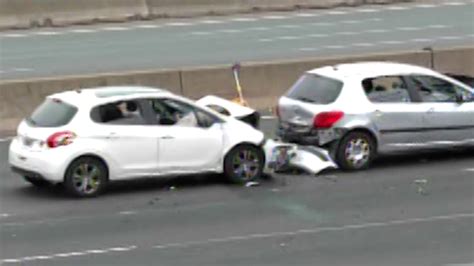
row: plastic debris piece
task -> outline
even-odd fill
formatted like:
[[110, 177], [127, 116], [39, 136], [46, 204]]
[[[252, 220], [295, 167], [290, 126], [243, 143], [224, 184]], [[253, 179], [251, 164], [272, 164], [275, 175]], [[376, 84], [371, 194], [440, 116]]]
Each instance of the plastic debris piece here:
[[170, 186], [169, 189], [170, 190], [172, 191], [178, 189], [174, 186]]
[[246, 183], [245, 186], [246, 187], [253, 187], [258, 186], [261, 184], [259, 183], [254, 181], [250, 181]]

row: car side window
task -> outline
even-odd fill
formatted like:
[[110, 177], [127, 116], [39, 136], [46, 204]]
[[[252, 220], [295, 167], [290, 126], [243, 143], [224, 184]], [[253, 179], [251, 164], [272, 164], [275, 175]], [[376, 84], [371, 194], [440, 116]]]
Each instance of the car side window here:
[[164, 99], [155, 99], [151, 100], [152, 108], [156, 117], [158, 124], [163, 125], [173, 126], [194, 127], [199, 127], [200, 125], [197, 110], [193, 107], [189, 105], [175, 100], [162, 98]]
[[468, 93], [467, 91], [460, 87], [450, 82], [436, 77], [419, 75], [415, 75], [410, 77], [415, 89], [420, 96], [423, 102], [456, 102], [457, 96], [462, 93]]
[[122, 101], [104, 104], [94, 108], [91, 114], [93, 121], [100, 123], [118, 125], [143, 125], [148, 124], [144, 116], [140, 106], [138, 102], [133, 100], [129, 100], [125, 101]]
[[408, 88], [402, 77], [398, 76], [379, 76], [381, 77], [369, 78], [362, 80], [362, 86], [366, 95], [371, 102], [376, 103], [395, 103], [410, 102], [411, 100]]

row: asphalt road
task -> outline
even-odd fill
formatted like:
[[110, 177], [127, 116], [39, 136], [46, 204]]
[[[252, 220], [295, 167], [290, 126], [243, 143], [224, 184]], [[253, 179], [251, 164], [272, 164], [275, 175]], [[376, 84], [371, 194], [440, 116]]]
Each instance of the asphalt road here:
[[169, 68], [180, 68], [207, 65], [226, 64], [230, 65], [237, 61], [244, 62], [268, 60], [358, 54], [418, 49], [427, 46], [438, 48], [473, 44], [474, 36], [474, 3], [470, 0], [448, 0], [417, 4], [406, 4], [382, 6], [367, 6], [355, 8], [342, 8], [327, 10], [309, 10], [298, 12], [272, 13], [176, 20], [163, 20], [134, 23], [58, 28], [24, 31], [0, 32], [0, 74], [2, 80], [89, 74]]
[[[315, 176], [303, 175], [278, 175], [262, 180], [259, 187], [243, 187], [226, 184], [217, 176], [199, 176], [164, 179], [151, 179], [113, 184], [107, 194], [95, 199], [83, 200], [71, 199], [59, 189], [36, 189], [23, 182], [21, 178], [9, 172], [7, 162], [7, 141], [0, 144], [0, 262], [4, 265], [246, 265], [362, 265], [366, 266], [401, 265], [474, 265], [474, 163], [473, 150], [447, 151], [381, 158], [370, 170], [356, 173], [345, 173], [335, 170]], [[274, 125], [274, 121], [264, 121], [264, 127], [268, 133]]]

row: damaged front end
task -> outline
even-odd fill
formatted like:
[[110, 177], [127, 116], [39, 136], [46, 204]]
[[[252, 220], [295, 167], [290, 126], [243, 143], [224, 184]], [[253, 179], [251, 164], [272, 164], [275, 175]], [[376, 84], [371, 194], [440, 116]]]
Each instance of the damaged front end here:
[[[316, 134], [303, 125], [297, 126], [289, 124], [287, 128], [283, 128], [279, 131], [282, 135], [283, 141], [268, 139], [263, 146], [267, 161], [266, 162], [265, 172], [277, 172], [275, 173], [286, 172], [295, 169], [301, 170], [314, 175], [325, 169], [337, 167], [327, 151], [322, 148], [316, 147], [330, 142], [339, 137], [340, 132], [335, 132], [331, 129], [325, 130], [319, 130]], [[256, 128], [259, 127], [260, 114], [251, 108], [216, 96], [206, 96], [195, 102], [200, 106], [209, 108], [223, 115], [229, 116], [247, 123]]]

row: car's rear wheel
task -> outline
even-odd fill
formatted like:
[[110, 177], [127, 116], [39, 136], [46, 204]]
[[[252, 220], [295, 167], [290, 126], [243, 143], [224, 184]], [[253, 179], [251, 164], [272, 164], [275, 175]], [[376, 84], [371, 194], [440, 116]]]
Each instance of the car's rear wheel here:
[[105, 188], [108, 178], [108, 170], [102, 161], [96, 158], [90, 157], [83, 157], [76, 160], [68, 167], [64, 181], [66, 189], [73, 195], [79, 197], [94, 197], [100, 194]]
[[40, 188], [49, 186], [52, 184], [48, 182], [48, 181], [35, 178], [28, 176], [23, 176], [24, 180], [29, 183], [36, 187]]
[[367, 133], [359, 131], [355, 131], [349, 133], [342, 139], [337, 147], [336, 156], [336, 160], [340, 168], [344, 170], [358, 170], [367, 169], [372, 161], [375, 157], [376, 151], [376, 145], [375, 141], [371, 135]]
[[239, 145], [231, 150], [227, 155], [224, 162], [224, 172], [226, 176], [231, 182], [241, 184], [251, 181], [253, 181], [260, 177], [262, 174], [265, 162], [264, 154], [262, 150], [256, 146], [248, 145]]

